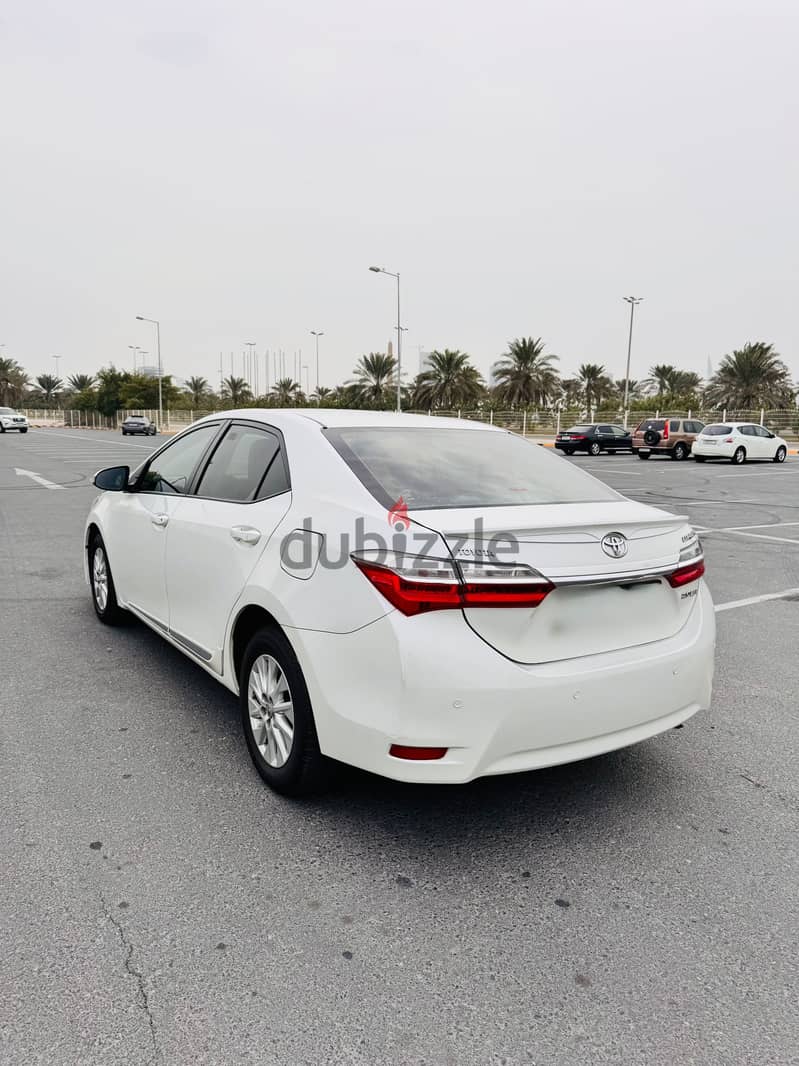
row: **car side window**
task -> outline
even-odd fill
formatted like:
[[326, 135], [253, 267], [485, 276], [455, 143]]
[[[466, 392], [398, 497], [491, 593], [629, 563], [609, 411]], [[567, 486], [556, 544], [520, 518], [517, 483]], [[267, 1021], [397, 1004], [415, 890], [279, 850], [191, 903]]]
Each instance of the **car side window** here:
[[183, 494], [187, 492], [192, 476], [200, 460], [219, 430], [219, 425], [215, 423], [199, 427], [180, 437], [165, 447], [148, 465], [137, 487], [138, 491], [148, 493]]
[[289, 488], [278, 436], [268, 430], [248, 425], [232, 424], [211, 457], [197, 487], [196, 494], [202, 497], [235, 502], [247, 502], [275, 495]]
[[612, 430], [615, 436], [619, 437], [623, 437], [628, 435], [628, 431], [622, 427], [618, 426], [613, 426]]
[[745, 425], [740, 427], [741, 434], [749, 436], [755, 436], [755, 427], [751, 425]]
[[770, 433], [765, 427], [759, 426], [755, 427], [755, 432], [757, 436], [765, 438], [770, 438]]
[[597, 427], [599, 433], [605, 435], [612, 435], [613, 432], [611, 427], [607, 425], [601, 425]]
[[680, 433], [680, 420], [670, 420], [669, 425], [669, 431], [672, 433]]

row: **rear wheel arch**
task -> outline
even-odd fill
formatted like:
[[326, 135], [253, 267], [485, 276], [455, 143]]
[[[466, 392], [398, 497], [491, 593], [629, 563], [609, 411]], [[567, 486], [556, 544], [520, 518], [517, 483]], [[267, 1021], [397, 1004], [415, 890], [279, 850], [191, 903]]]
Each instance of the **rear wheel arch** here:
[[286, 633], [271, 613], [265, 608], [255, 604], [250, 604], [242, 609], [233, 623], [230, 642], [233, 671], [233, 677], [237, 684], [246, 650], [253, 636], [261, 629], [268, 628], [279, 632], [287, 639]]

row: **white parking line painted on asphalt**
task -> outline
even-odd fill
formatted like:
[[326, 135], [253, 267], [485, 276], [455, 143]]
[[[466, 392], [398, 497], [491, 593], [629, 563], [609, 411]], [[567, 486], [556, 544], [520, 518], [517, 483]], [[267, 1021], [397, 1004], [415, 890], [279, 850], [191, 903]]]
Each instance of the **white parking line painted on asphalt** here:
[[27, 477], [46, 488], [53, 490], [62, 490], [64, 486], [51, 482], [40, 475], [34, 472], [22, 469], [15, 468], [15, 475], [20, 476]]
[[790, 473], [795, 474], [799, 473], [799, 465], [793, 465], [787, 470], [783, 467], [776, 464], [773, 469], [768, 469], [756, 472], [754, 471], [717, 475], [717, 479], [751, 477], [762, 477], [778, 475], [779, 476], [785, 476]]
[[765, 602], [791, 598], [795, 596], [799, 596], [799, 588], [794, 588], [775, 593], [761, 595], [715, 605], [715, 612], [720, 612]]
[[722, 532], [730, 532], [736, 536], [791, 544], [799, 547], [799, 539], [772, 536], [763, 534], [759, 534], [748, 532], [727, 530]]
[[[101, 438], [95, 441], [90, 438], [84, 437], [77, 438], [73, 435], [52, 431], [48, 431], [48, 437], [59, 437], [70, 440], [73, 444], [77, 442], [83, 444], [89, 443], [107, 447], [109, 443], [108, 438]], [[148, 450], [152, 450], [151, 446], [135, 444], [128, 442], [119, 441], [115, 446], [124, 447], [130, 447]]]
[[792, 521], [788, 522], [766, 523], [755, 525], [751, 525], [740, 527], [725, 527], [713, 529], [712, 532], [740, 532], [748, 530], [780, 528], [787, 526], [799, 526], [799, 521]]

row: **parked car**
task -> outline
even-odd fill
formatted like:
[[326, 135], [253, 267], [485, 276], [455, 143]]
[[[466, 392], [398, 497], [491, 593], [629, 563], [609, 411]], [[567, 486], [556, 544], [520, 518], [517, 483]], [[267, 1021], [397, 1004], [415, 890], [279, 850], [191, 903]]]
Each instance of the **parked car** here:
[[155, 435], [157, 431], [156, 424], [146, 416], [136, 415], [130, 415], [124, 420], [121, 427], [122, 435], [134, 434]]
[[706, 425], [694, 444], [693, 451], [695, 460], [700, 463], [708, 459], [728, 459], [738, 466], [749, 460], [770, 460], [776, 463], [783, 463], [787, 456], [787, 441], [760, 425], [749, 423], [730, 422]]
[[630, 433], [621, 426], [604, 424], [586, 424], [573, 427], [557, 434], [554, 446], [570, 456], [577, 451], [584, 451], [595, 456], [604, 451], [632, 450], [632, 441]]
[[[168, 441], [132, 472], [125, 465], [101, 471], [85, 529], [84, 566], [98, 619], [112, 625], [133, 614], [238, 696], [246, 743], [259, 774], [277, 791], [295, 795], [322, 787], [332, 759], [403, 781], [452, 783], [579, 760], [635, 743], [677, 726], [710, 703], [714, 652], [714, 609], [704, 581], [703, 547], [685, 519], [624, 497], [588, 473], [502, 429], [459, 420], [369, 411], [248, 409], [210, 415]], [[153, 663], [142, 664], [142, 680], [153, 686]]]
[[701, 421], [693, 419], [671, 418], [646, 419], [639, 424], [632, 436], [632, 447], [639, 459], [646, 460], [653, 454], [669, 455], [674, 460], [685, 460], [691, 452], [694, 441], [705, 425]]
[[29, 424], [26, 416], [20, 414], [11, 408], [7, 407], [0, 407], [0, 433], [16, 430], [23, 434], [28, 432]]

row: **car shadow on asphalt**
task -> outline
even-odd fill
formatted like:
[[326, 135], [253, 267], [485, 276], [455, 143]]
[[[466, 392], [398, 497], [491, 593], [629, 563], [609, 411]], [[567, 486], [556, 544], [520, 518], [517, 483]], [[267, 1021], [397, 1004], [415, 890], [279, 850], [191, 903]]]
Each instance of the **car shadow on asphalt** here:
[[431, 785], [397, 782], [342, 764], [334, 764], [331, 786], [325, 793], [296, 800], [277, 796], [266, 787], [251, 766], [240, 725], [238, 701], [229, 691], [140, 623], [134, 623], [124, 632], [151, 665], [151, 678], [162, 671], [172, 687], [172, 725], [194, 727], [221, 741], [240, 740], [240, 745], [225, 753], [236, 762], [235, 773], [250, 776], [254, 807], [263, 805], [264, 818], [281, 806], [283, 816], [291, 817], [293, 807], [299, 820], [325, 825], [334, 836], [367, 829], [373, 843], [427, 847], [494, 849], [507, 846], [508, 834], [517, 834], [526, 841], [619, 831], [652, 818], [652, 811], [677, 810], [685, 781], [675, 788], [675, 779], [683, 777], [678, 749], [690, 726], [626, 749], [579, 762], [521, 773], [484, 777], [463, 785]]

